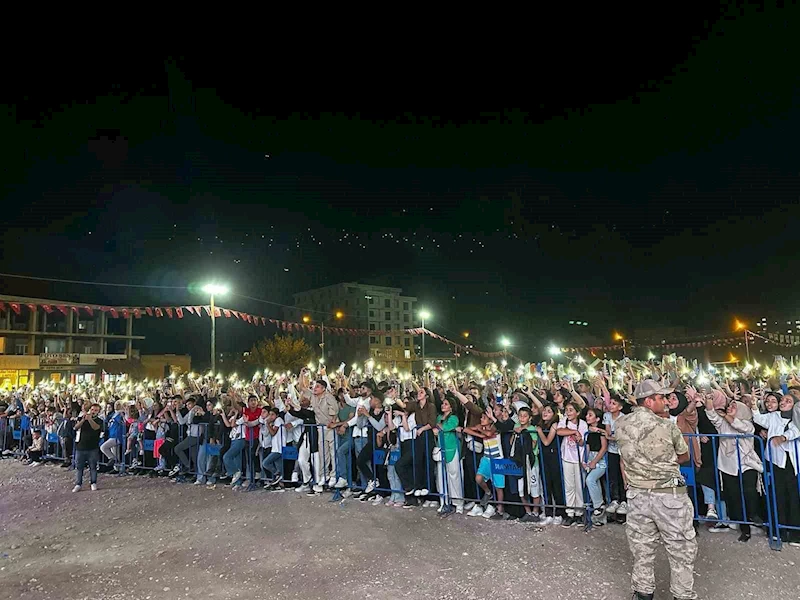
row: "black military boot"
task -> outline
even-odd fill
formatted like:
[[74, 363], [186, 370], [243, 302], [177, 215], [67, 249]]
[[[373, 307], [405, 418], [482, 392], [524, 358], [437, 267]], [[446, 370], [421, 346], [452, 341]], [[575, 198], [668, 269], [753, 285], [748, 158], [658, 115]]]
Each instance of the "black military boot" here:
[[632, 600], [653, 600], [654, 596], [654, 594], [653, 593], [649, 594], [645, 594], [638, 592], [634, 592], [632, 598]]

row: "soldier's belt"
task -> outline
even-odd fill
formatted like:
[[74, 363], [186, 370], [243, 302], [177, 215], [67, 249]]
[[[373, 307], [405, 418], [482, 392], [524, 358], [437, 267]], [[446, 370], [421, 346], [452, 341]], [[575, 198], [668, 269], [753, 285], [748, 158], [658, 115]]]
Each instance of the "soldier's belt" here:
[[637, 488], [632, 486], [631, 490], [635, 491], [650, 492], [659, 493], [682, 494], [687, 494], [688, 492], [686, 486], [675, 487], [661, 488]]

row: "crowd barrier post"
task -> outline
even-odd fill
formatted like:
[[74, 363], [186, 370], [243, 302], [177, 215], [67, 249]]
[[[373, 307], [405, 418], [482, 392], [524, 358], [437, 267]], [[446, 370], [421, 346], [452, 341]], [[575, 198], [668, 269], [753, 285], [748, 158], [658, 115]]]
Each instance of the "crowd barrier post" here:
[[[781, 530], [800, 532], [800, 523], [794, 524], [781, 522], [781, 516], [778, 509], [779, 504], [778, 499], [778, 492], [776, 482], [772, 453], [772, 444], [767, 443], [767, 448], [770, 480], [768, 488], [774, 508], [774, 534], [771, 535], [771, 543], [770, 545], [773, 550], [782, 550], [783, 541], [781, 535]], [[786, 464], [784, 468], [790, 472], [794, 470], [794, 465], [800, 465], [800, 439], [796, 439], [792, 441], [792, 449], [787, 451]], [[795, 473], [795, 483], [798, 495], [800, 498], [800, 477]]]

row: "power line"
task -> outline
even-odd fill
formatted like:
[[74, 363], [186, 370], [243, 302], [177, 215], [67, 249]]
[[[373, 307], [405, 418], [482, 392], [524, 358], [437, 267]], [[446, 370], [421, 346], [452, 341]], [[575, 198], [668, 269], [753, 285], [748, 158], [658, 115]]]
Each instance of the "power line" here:
[[156, 289], [178, 289], [185, 290], [185, 286], [161, 286], [151, 285], [125, 284], [105, 282], [95, 282], [76, 280], [71, 280], [20, 275], [4, 273], [0, 273], [0, 277], [7, 277], [32, 280], [50, 282], [89, 285], [105, 286], [112, 287], [141, 288]]
[[[156, 285], [128, 284], [105, 282], [98, 282], [39, 277], [4, 273], [0, 273], [0, 277], [7, 277], [47, 282], [113, 287], [123, 288], [175, 290], [180, 290], [187, 291], [187, 286], [166, 286]], [[253, 301], [285, 308], [289, 308], [299, 310], [303, 312], [329, 315], [334, 316], [326, 311], [321, 311], [275, 302], [240, 294], [233, 293], [232, 295]]]

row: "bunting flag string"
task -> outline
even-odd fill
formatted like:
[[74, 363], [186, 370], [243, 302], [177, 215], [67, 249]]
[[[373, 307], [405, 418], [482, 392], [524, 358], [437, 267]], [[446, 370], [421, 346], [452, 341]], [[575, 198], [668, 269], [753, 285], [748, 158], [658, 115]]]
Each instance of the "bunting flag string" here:
[[[24, 308], [34, 312], [40, 306], [46, 314], [53, 314], [55, 310], [67, 317], [69, 313], [78, 315], [85, 314], [92, 318], [97, 313], [113, 318], [139, 318], [144, 315], [159, 318], [164, 317], [182, 319], [184, 310], [199, 317], [211, 316], [211, 307], [206, 305], [114, 307], [77, 304], [47, 304], [7, 301], [0, 301], [0, 312], [12, 311], [15, 315], [21, 315]], [[398, 334], [418, 336], [425, 335], [452, 346], [456, 354], [468, 354], [489, 358], [499, 358], [504, 357], [518, 359], [514, 354], [505, 351], [485, 352], [472, 348], [466, 349], [462, 342], [456, 342], [422, 327], [393, 330], [373, 330], [324, 326], [326, 333], [334, 335], [365, 336], [388, 336]], [[319, 332], [323, 326], [317, 325], [284, 321], [215, 306], [215, 318], [235, 318], [254, 326], [271, 324], [281, 331], [289, 333], [302, 333]], [[738, 336], [734, 337], [709, 334], [694, 336], [691, 341], [671, 342], [662, 341], [654, 343], [625, 341], [626, 348], [644, 347], [668, 349], [736, 344], [742, 339]], [[772, 334], [765, 336], [746, 329], [747, 339], [753, 343], [756, 339], [781, 347], [794, 347], [800, 345], [800, 336]], [[562, 348], [562, 352], [575, 352], [618, 351], [624, 349], [621, 344]]]

